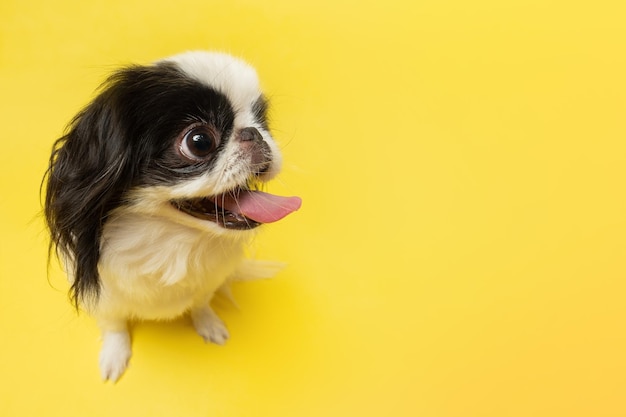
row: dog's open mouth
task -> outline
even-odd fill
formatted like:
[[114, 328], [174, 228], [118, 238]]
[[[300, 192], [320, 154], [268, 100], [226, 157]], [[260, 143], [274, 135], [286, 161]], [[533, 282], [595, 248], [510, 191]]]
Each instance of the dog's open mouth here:
[[215, 196], [172, 201], [172, 205], [180, 211], [199, 219], [213, 222], [227, 229], [242, 230], [252, 229], [264, 223], [269, 223], [277, 221], [300, 208], [302, 202], [299, 197], [283, 197], [259, 191], [239, 189]]

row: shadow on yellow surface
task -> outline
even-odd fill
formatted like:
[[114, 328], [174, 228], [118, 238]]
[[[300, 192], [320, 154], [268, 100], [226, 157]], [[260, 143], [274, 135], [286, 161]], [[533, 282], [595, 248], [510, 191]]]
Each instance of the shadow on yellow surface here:
[[[311, 5], [288, 1], [182, 2], [20, 2], [12, 0], [0, 4], [0, 141], [0, 304], [2, 344], [0, 359], [0, 411], [1, 415], [94, 416], [317, 416], [321, 415], [484, 416], [618, 416], [626, 414], [623, 396], [626, 386], [624, 281], [626, 240], [625, 199], [626, 10], [621, 2], [458, 1], [434, 2], [324, 2]], [[272, 127], [285, 152], [286, 169], [270, 190], [304, 197], [303, 210], [260, 234], [254, 245], [256, 257], [286, 261], [290, 266], [275, 279], [238, 286], [234, 292], [242, 309], [219, 307], [233, 337], [225, 347], [205, 345], [184, 318], [170, 323], [143, 323], [135, 325], [131, 368], [117, 385], [100, 383], [97, 370], [98, 332], [90, 317], [75, 315], [66, 297], [67, 283], [55, 264], [46, 280], [46, 234], [41, 220], [38, 190], [52, 143], [110, 70], [123, 63], [146, 62], [188, 49], [218, 49], [244, 57], [256, 67], [272, 102]]]

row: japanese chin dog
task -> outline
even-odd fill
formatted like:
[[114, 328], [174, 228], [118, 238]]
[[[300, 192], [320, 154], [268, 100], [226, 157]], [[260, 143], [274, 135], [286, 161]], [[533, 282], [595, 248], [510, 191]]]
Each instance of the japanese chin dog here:
[[146, 65], [130, 66], [117, 71], [103, 84], [94, 100], [75, 116], [64, 135], [55, 142], [48, 167], [44, 213], [51, 236], [51, 250], [61, 258], [71, 284], [70, 294], [74, 303], [95, 317], [102, 332], [102, 345], [99, 362], [102, 379], [115, 381], [124, 373], [131, 355], [131, 341], [128, 321], [172, 319], [189, 312], [195, 331], [207, 341], [222, 345], [229, 336], [227, 328], [209, 305], [215, 292], [226, 291], [231, 280], [265, 277], [275, 272], [273, 264], [243, 259], [245, 247], [259, 225], [277, 221], [299, 208], [302, 201], [297, 197], [281, 197], [259, 191], [263, 184], [277, 175], [281, 166], [281, 154], [269, 130], [267, 118], [268, 101], [261, 91], [255, 70], [243, 61], [225, 54], [202, 52], [188, 52]]

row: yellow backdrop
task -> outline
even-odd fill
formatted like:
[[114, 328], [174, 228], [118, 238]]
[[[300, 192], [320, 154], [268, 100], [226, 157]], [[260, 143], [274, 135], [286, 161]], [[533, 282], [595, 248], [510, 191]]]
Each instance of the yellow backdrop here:
[[[2, 0], [0, 8], [0, 416], [424, 416], [428, 417], [575, 416], [626, 416], [626, 189], [626, 9], [623, 1], [493, 0], [302, 2], [286, 0], [245, 1]], [[55, 262], [46, 276], [46, 233], [40, 216], [39, 185], [53, 141], [111, 69], [132, 62], [144, 63], [188, 49], [217, 49], [243, 57], [256, 67], [273, 104], [272, 125], [285, 153], [286, 169], [271, 191], [303, 196], [303, 210], [263, 231], [253, 244], [256, 257], [288, 262], [289, 267], [272, 280], [241, 285], [234, 291], [241, 307], [217, 306], [233, 335], [226, 347], [205, 345], [185, 318], [171, 323], [142, 323], [134, 326], [134, 356], [129, 370], [117, 385], [101, 383], [97, 366], [99, 335], [92, 318], [74, 314], [66, 295], [67, 284]]]

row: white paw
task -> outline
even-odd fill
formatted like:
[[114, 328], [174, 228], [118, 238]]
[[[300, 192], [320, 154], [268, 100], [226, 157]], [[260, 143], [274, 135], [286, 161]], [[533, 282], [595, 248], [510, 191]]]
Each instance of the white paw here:
[[105, 381], [110, 380], [114, 382], [118, 380], [127, 368], [128, 362], [131, 356], [130, 334], [126, 331], [120, 332], [105, 332], [103, 335], [103, 342], [100, 354], [99, 362], [102, 379]]
[[207, 342], [211, 342], [220, 345], [224, 345], [229, 336], [228, 330], [220, 318], [215, 314], [211, 308], [207, 307], [191, 311], [191, 315], [192, 321], [197, 333]]

